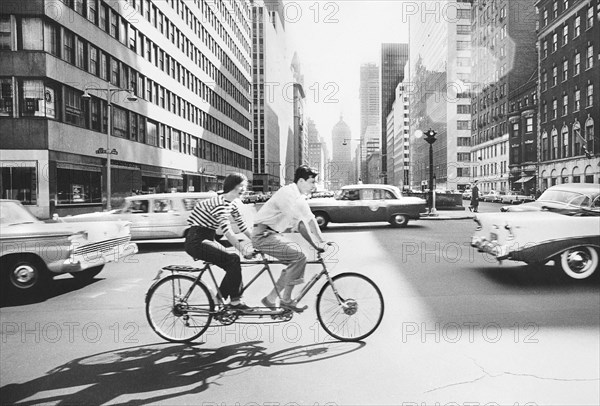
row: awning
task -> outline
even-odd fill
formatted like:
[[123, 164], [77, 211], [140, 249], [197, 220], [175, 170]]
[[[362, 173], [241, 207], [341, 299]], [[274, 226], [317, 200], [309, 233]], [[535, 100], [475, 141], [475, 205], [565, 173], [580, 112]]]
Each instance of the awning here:
[[516, 181], [515, 183], [525, 183], [529, 181], [535, 177], [533, 176], [525, 176], [527, 177], [523, 177]]

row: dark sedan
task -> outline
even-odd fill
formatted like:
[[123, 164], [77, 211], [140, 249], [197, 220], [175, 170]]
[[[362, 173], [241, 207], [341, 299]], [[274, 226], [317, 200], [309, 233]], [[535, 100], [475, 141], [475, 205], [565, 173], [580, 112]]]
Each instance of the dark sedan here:
[[373, 222], [385, 221], [396, 227], [405, 227], [410, 220], [416, 220], [420, 218], [420, 213], [426, 212], [426, 201], [420, 198], [403, 196], [397, 187], [379, 184], [361, 184], [345, 186], [335, 194], [335, 199], [327, 198], [315, 198], [307, 201], [321, 228], [325, 228], [330, 222], [338, 223]]

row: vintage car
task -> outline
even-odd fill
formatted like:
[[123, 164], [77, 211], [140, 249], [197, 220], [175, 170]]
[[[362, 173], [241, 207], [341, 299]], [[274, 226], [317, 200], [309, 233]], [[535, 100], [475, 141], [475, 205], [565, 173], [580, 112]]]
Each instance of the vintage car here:
[[502, 197], [502, 195], [505, 193], [492, 190], [484, 194], [480, 194], [479, 199], [480, 201], [489, 202], [499, 202]]
[[520, 204], [526, 202], [532, 202], [536, 200], [531, 196], [520, 194], [516, 192], [507, 192], [506, 194], [501, 197], [500, 202], [504, 204]]
[[[600, 248], [600, 203], [593, 207], [573, 206], [566, 209], [552, 209], [548, 207], [535, 211], [478, 214], [474, 219], [477, 224], [477, 230], [472, 237], [471, 245], [480, 251], [489, 253], [499, 260], [505, 259], [525, 262], [531, 264], [545, 264], [551, 260], [572, 278], [583, 279], [591, 276], [598, 267]], [[598, 194], [595, 200], [598, 204]]]
[[75, 224], [44, 222], [33, 216], [19, 201], [2, 199], [0, 203], [0, 260], [3, 280], [1, 286], [3, 291], [40, 291], [52, 276], [64, 273], [71, 273], [74, 277], [85, 280], [91, 279], [99, 273], [107, 262], [121, 261], [128, 256], [136, 253], [138, 249], [136, 244], [130, 242], [131, 234], [128, 222], [93, 223], [83, 223]]
[[600, 206], [600, 185], [588, 183], [567, 183], [553, 186], [552, 186], [545, 191], [537, 200], [517, 206], [504, 206], [499, 209], [503, 212], [524, 212], [539, 211], [543, 210], [566, 211], [574, 210], [578, 212], [579, 208], [589, 209], [593, 209], [597, 210]]
[[314, 198], [307, 201], [321, 228], [325, 228], [330, 223], [378, 222], [385, 221], [396, 227], [405, 227], [411, 219], [420, 219], [420, 213], [426, 212], [426, 201], [420, 198], [403, 196], [397, 187], [380, 184], [359, 184], [342, 187], [335, 195], [335, 199], [327, 198]]
[[468, 189], [462, 192], [462, 199], [465, 200], [471, 200], [472, 194], [472, 193], [471, 189]]
[[181, 238], [185, 236], [186, 231], [189, 227], [187, 220], [197, 201], [216, 196], [216, 192], [186, 192], [184, 193], [165, 193], [138, 195], [126, 197], [122, 207], [111, 211], [89, 213], [62, 217], [61, 220], [66, 222], [113, 221], [127, 221], [131, 223], [131, 232], [132, 240], [143, 240], [160, 239]]

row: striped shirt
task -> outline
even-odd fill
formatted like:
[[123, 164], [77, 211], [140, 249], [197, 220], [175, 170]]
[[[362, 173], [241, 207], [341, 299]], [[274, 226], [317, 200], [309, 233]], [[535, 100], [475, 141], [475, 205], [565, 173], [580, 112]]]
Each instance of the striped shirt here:
[[208, 199], [198, 201], [191, 213], [187, 221], [190, 226], [198, 226], [215, 230], [221, 229], [224, 235], [231, 230], [230, 215], [235, 220], [240, 232], [245, 232], [247, 227], [242, 217], [236, 201], [230, 202], [226, 200], [221, 195]]

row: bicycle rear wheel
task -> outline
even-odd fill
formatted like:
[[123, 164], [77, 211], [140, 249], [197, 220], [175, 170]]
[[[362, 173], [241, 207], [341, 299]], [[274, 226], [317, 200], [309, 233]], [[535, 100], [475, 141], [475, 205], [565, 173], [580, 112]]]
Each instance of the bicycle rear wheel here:
[[[179, 343], [192, 341], [202, 335], [210, 325], [214, 308], [214, 302], [208, 290], [204, 284], [196, 282], [195, 278], [185, 275], [176, 274], [168, 276], [154, 284], [149, 290], [146, 296], [146, 315], [151, 328], [161, 337], [166, 340]], [[191, 293], [185, 298], [191, 288]]]
[[333, 337], [343, 341], [359, 341], [371, 335], [377, 328], [381, 322], [384, 311], [384, 303], [382, 295], [378, 287], [370, 279], [363, 275], [355, 273], [343, 273], [332, 277], [333, 286], [329, 281], [324, 285], [318, 294], [316, 308], [318, 320], [325, 331]]

